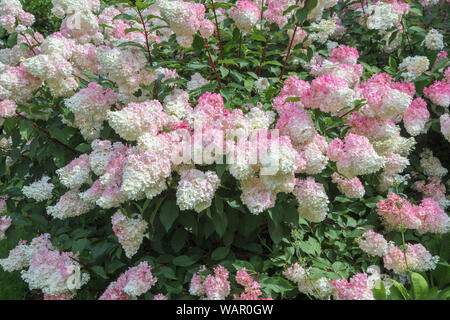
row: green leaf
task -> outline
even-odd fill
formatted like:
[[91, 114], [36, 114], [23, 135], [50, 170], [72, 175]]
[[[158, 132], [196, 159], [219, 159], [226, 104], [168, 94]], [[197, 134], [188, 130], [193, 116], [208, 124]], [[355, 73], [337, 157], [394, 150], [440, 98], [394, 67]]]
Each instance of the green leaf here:
[[284, 102], [286, 103], [289, 102], [298, 102], [300, 101], [300, 97], [290, 97], [286, 98]]
[[425, 278], [419, 274], [415, 272], [411, 272], [410, 279], [411, 277], [411, 281], [412, 295], [415, 300], [423, 300], [427, 299], [429, 289], [428, 284]]
[[298, 10], [297, 9], [296, 16], [299, 25], [302, 25], [303, 23], [307, 18], [308, 13], [308, 9], [307, 8], [303, 8]]
[[187, 233], [184, 229], [180, 228], [174, 232], [174, 233], [171, 240], [171, 246], [175, 252], [179, 252], [184, 246], [187, 238]]
[[17, 33], [13, 33], [9, 35], [7, 42], [7, 46], [10, 48], [14, 47], [17, 43], [18, 34]]
[[410, 297], [405, 287], [400, 283], [394, 280], [391, 280], [393, 284], [390, 288], [390, 292], [389, 298], [393, 300], [408, 300], [411, 298]]
[[116, 15], [113, 19], [114, 20], [121, 19], [130, 21], [134, 21], [138, 22], [138, 19], [135, 17], [129, 14], [118, 14], [120, 15]]
[[72, 252], [76, 253], [79, 252], [81, 253], [90, 243], [88, 239], [82, 238], [84, 239], [80, 239], [75, 242], [74, 243], [72, 246]]
[[166, 231], [169, 231], [177, 217], [179, 216], [179, 209], [177, 205], [175, 200], [167, 200], [162, 206], [160, 210], [160, 214], [159, 216], [160, 220], [164, 227]]
[[228, 246], [224, 247], [219, 247], [214, 250], [211, 256], [212, 259], [218, 261], [223, 259], [229, 254], [230, 248], [231, 247]]
[[372, 289], [373, 295], [376, 300], [387, 300], [386, 291], [384, 284], [382, 280], [376, 280]]
[[25, 140], [29, 140], [34, 129], [33, 124], [33, 122], [29, 120], [22, 120], [19, 125], [20, 133], [24, 138]]
[[253, 33], [250, 37], [252, 39], [259, 41], [265, 42], [266, 40], [266, 38], [262, 35], [257, 33]]
[[196, 262], [199, 258], [200, 257], [196, 258], [192, 256], [182, 255], [173, 259], [173, 264], [177, 266], [183, 267], [187, 267], [190, 266]]
[[306, 3], [305, 8], [309, 9], [308, 10], [308, 12], [310, 12], [317, 6], [318, 2], [318, 0], [308, 0]]
[[108, 279], [108, 277], [105, 272], [104, 268], [102, 266], [96, 265], [98, 266], [94, 266], [90, 269], [93, 271], [98, 275], [105, 279]]
[[273, 220], [269, 220], [269, 233], [272, 240], [275, 244], [279, 244], [281, 242], [283, 229], [282, 230], [282, 225], [273, 222]]

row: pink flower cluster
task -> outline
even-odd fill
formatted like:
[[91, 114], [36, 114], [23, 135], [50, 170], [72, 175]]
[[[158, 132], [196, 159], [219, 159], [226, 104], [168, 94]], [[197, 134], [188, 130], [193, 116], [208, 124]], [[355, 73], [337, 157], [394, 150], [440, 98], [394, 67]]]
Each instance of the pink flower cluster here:
[[233, 19], [237, 26], [241, 31], [246, 33], [250, 32], [259, 20], [261, 13], [259, 8], [257, 4], [251, 1], [245, 0], [240, 0], [236, 3], [236, 7], [231, 8], [229, 11], [229, 15], [231, 19]]
[[447, 233], [450, 227], [450, 219], [440, 206], [438, 202], [430, 198], [423, 199], [419, 205], [411, 205], [410, 202], [394, 193], [389, 193], [386, 200], [380, 200], [377, 204], [377, 213], [382, 217], [382, 221], [388, 230], [395, 230], [402, 226], [409, 229], [416, 229], [420, 233], [432, 232], [433, 233]]
[[363, 251], [370, 255], [375, 256], [383, 257], [387, 253], [388, 249], [388, 243], [385, 238], [381, 234], [377, 233], [372, 230], [369, 230], [360, 237], [356, 239], [356, 242], [362, 251]]
[[5, 215], [0, 217], [0, 240], [6, 239], [4, 238], [6, 237], [5, 233], [9, 228], [11, 225], [12, 221], [11, 217]]
[[287, 15], [283, 15], [283, 12], [289, 8], [292, 5], [296, 4], [295, 0], [268, 0], [267, 5], [267, 9], [264, 13], [264, 18], [270, 23], [275, 23], [281, 28], [287, 23], [290, 16], [292, 16], [292, 12]]
[[[8, 258], [4, 259], [0, 259], [0, 266], [6, 271], [10, 272], [27, 268], [21, 272], [22, 278], [29, 286], [30, 290], [37, 289], [42, 290], [45, 297], [49, 298], [70, 299], [74, 297], [77, 289], [88, 282], [89, 278], [89, 274], [80, 271], [81, 267], [76, 256], [70, 252], [61, 252], [55, 249], [51, 243], [49, 234], [42, 234], [32, 240], [28, 246], [25, 241], [20, 241], [16, 248], [10, 251]], [[68, 285], [71, 283], [75, 284], [72, 286]]]
[[358, 273], [350, 278], [348, 282], [346, 279], [340, 280], [333, 280], [333, 285], [336, 291], [337, 291], [336, 295], [338, 300], [374, 300], [371, 288], [370, 288], [367, 275], [364, 273]]
[[385, 159], [376, 153], [372, 145], [366, 137], [351, 133], [345, 137], [344, 141], [336, 137], [329, 145], [328, 150], [328, 156], [331, 160], [336, 162], [338, 172], [345, 176], [346, 178], [350, 179], [358, 175], [363, 175], [373, 173], [383, 168]]
[[340, 191], [350, 198], [361, 198], [365, 195], [365, 190], [363, 185], [360, 180], [356, 177], [352, 179], [347, 179], [341, 176], [337, 173], [336, 172], [332, 174], [332, 181], [337, 184]]
[[426, 123], [429, 119], [430, 115], [429, 111], [428, 111], [426, 102], [422, 98], [418, 98], [413, 100], [409, 107], [405, 111], [403, 115], [403, 122], [405, 127], [407, 131], [410, 135], [414, 136], [418, 135], [422, 133], [426, 133], [427, 129], [425, 127]]
[[9, 33], [18, 32], [23, 32], [34, 23], [35, 19], [33, 15], [29, 13], [24, 11], [21, 4], [19, 0], [4, 0], [0, 2], [0, 26], [6, 29]]
[[389, 269], [398, 274], [402, 274], [409, 270], [411, 271], [422, 272], [430, 270], [435, 269], [436, 265], [439, 260], [439, 256], [432, 256], [423, 245], [419, 243], [415, 244], [406, 243], [405, 252], [401, 249], [392, 244], [389, 247], [388, 253], [384, 256], [383, 261], [385, 268]]
[[118, 279], [110, 284], [98, 300], [130, 300], [137, 299], [137, 297], [149, 291], [156, 283], [158, 279], [153, 276], [151, 268], [145, 260], [135, 267], [132, 267], [120, 275]]
[[262, 298], [262, 293], [260, 289], [260, 284], [253, 277], [249, 275], [245, 267], [237, 271], [236, 276], [236, 282], [245, 288], [243, 292], [239, 295], [235, 294], [234, 296], [234, 300], [268, 300]]
[[187, 2], [180, 0], [171, 1], [159, 0], [156, 3], [159, 8], [161, 16], [167, 21], [172, 31], [176, 34], [178, 43], [184, 47], [189, 47], [193, 41], [193, 36], [198, 30], [203, 38], [207, 38], [211, 36], [214, 31], [214, 26], [211, 21], [205, 18], [205, 8], [203, 4]]
[[227, 269], [221, 266], [217, 266], [214, 270], [214, 274], [209, 274], [205, 277], [201, 274], [207, 270], [204, 265], [197, 273], [195, 273], [191, 279], [189, 292], [192, 295], [203, 297], [208, 300], [224, 300], [229, 294], [231, 289], [229, 279], [229, 273]]
[[425, 97], [429, 99], [433, 103], [439, 106], [446, 108], [448, 108], [450, 104], [450, 82], [445, 82], [435, 81], [431, 86], [424, 88], [423, 92], [424, 92]]
[[301, 98], [302, 103], [307, 107], [314, 109], [319, 108], [321, 111], [326, 112], [336, 113], [342, 109], [353, 104], [354, 96], [353, 90], [348, 87], [347, 81], [334, 75], [335, 74], [328, 73], [313, 80], [309, 91], [304, 95]]
[[322, 184], [318, 183], [312, 178], [308, 177], [306, 180], [302, 180], [298, 179], [296, 185], [294, 192], [293, 192], [297, 199], [299, 204], [298, 209], [297, 208], [300, 217], [312, 222], [318, 223], [324, 220], [329, 210], [328, 205], [329, 202], [328, 197]]
[[16, 110], [17, 106], [16, 103], [12, 100], [4, 100], [0, 102], [0, 119], [3, 118], [12, 117], [16, 115]]
[[409, 89], [409, 85], [391, 83], [392, 78], [386, 74], [383, 73], [374, 75], [368, 80], [360, 84], [361, 96], [367, 100], [367, 104], [363, 109], [364, 112], [370, 116], [378, 116], [384, 119], [393, 118], [402, 113], [403, 113], [410, 104], [412, 100]]
[[86, 140], [90, 140], [98, 138], [103, 127], [103, 123], [111, 106], [117, 101], [118, 97], [117, 93], [110, 89], [105, 89], [100, 85], [94, 82], [90, 82], [87, 88], [82, 89], [70, 98], [65, 100], [65, 104], [74, 115], [74, 120], [73, 125], [80, 129], [81, 133]]
[[446, 199], [446, 187], [438, 176], [428, 177], [427, 181], [422, 180], [414, 183], [414, 188], [422, 193], [425, 197], [430, 198], [439, 203], [440, 206], [445, 210], [448, 206], [450, 201]]
[[130, 258], [136, 254], [143, 240], [144, 234], [147, 228], [148, 224], [142, 217], [132, 218], [125, 216], [119, 209], [111, 218], [112, 230], [113, 230], [124, 250], [127, 257]]

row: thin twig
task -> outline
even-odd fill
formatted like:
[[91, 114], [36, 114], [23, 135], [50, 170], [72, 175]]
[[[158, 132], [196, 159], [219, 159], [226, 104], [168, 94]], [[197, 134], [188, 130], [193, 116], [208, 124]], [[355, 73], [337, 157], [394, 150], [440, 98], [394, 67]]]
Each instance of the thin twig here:
[[[152, 61], [150, 48], [147, 30], [146, 27], [145, 22], [142, 16], [141, 10], [137, 7], [136, 8], [139, 15], [140, 20], [143, 27], [145, 38], [147, 51], [148, 55], [148, 59], [151, 67], [153, 67], [153, 61]], [[156, 80], [154, 84], [155, 98], [158, 99], [158, 92], [157, 83]]]
[[259, 65], [257, 70], [257, 74], [259, 78], [260, 77], [262, 72], [262, 64], [264, 60], [266, 51], [268, 46], [268, 40], [266, 40], [264, 49], [263, 50], [262, 55], [260, 59]]
[[215, 8], [214, 1], [215, 0], [211, 0], [212, 7], [215, 21], [216, 27], [216, 31], [217, 37], [219, 44], [219, 46], [221, 54], [221, 59], [224, 60], [224, 57], [223, 48], [220, 35], [220, 31], [218, 22]]
[[292, 47], [294, 41], [295, 35], [299, 25], [299, 23], [297, 22], [295, 27], [294, 30], [292, 37], [289, 44], [288, 49], [282, 70], [279, 80], [281, 81], [283, 77], [287, 64], [287, 62], [289, 58]]
[[204, 45], [207, 51], [209, 60], [214, 70], [219, 86], [220, 89], [222, 89], [222, 87], [219, 75], [218, 74], [214, 63], [211, 56], [208, 45], [205, 39], [203, 39]]
[[[52, 137], [50, 133], [46, 130], [41, 127], [36, 123], [34, 121], [33, 125], [34, 127], [49, 137], [49, 139], [56, 143], [61, 145], [73, 152], [75, 153], [79, 153], [76, 150], [56, 139]], [[29, 120], [29, 119], [18, 113], [16, 114], [21, 118], [25, 120]]]

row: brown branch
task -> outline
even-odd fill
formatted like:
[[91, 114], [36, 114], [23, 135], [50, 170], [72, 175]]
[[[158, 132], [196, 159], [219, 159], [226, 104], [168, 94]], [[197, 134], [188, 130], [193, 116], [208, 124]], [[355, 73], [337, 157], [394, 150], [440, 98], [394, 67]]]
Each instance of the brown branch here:
[[293, 44], [295, 36], [296, 33], [299, 26], [299, 23], [297, 22], [295, 27], [294, 30], [292, 37], [289, 44], [288, 49], [282, 70], [279, 80], [281, 81], [283, 77], [287, 64], [287, 62], [289, 58]]
[[219, 75], [218, 74], [214, 63], [211, 56], [208, 45], [205, 39], [203, 39], [204, 45], [207, 51], [209, 60], [214, 70], [219, 86], [220, 89], [222, 89], [222, 87]]
[[220, 35], [220, 31], [218, 22], [215, 8], [214, 1], [215, 0], [211, 0], [212, 7], [215, 21], [216, 29], [217, 38], [219, 43], [219, 46], [221, 54], [221, 59], [224, 60], [224, 57], [223, 48]]
[[[35, 122], [33, 124], [34, 127], [49, 137], [50, 140], [62, 146], [75, 153], [79, 153], [76, 150], [56, 139], [52, 137], [50, 133], [46, 130], [41, 127]], [[25, 120], [29, 120], [29, 119], [18, 113], [16, 114], [21, 118]]]
[[260, 77], [262, 72], [262, 64], [264, 60], [266, 51], [268, 46], [268, 40], [266, 40], [264, 49], [263, 50], [262, 55], [260, 59], [259, 65], [257, 69], [257, 73], [258, 77]]
[[[145, 22], [142, 16], [141, 10], [137, 7], [136, 8], [139, 15], [140, 20], [143, 27], [145, 38], [146, 46], [148, 55], [148, 59], [151, 67], [153, 67], [153, 61], [152, 61], [150, 48], [148, 36], [148, 32], [146, 28]], [[154, 84], [155, 98], [158, 99], [158, 92], [157, 83], [156, 80]]]
[[[279, 80], [281, 81], [282, 79], [286, 68], [287, 62], [290, 56], [291, 51], [295, 37], [297, 30], [299, 26], [299, 21], [296, 22], [296, 23], [292, 37], [290, 40], [290, 41], [286, 57]], [[308, 0], [305, 0], [305, 2], [303, 8], [305, 8], [307, 4]], [[297, 5], [299, 1], [297, 0], [296, 4], [297, 2]]]

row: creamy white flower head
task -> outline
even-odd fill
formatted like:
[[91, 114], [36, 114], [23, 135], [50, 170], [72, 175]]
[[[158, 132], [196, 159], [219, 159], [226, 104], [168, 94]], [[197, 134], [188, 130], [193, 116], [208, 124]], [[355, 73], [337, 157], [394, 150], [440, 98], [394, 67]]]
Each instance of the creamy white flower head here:
[[47, 176], [43, 176], [41, 179], [33, 183], [28, 186], [23, 186], [22, 190], [23, 193], [26, 197], [31, 198], [37, 201], [42, 201], [47, 200], [52, 198], [52, 191], [54, 187], [54, 185], [48, 182], [51, 178]]
[[428, 149], [424, 149], [424, 150], [420, 155], [420, 164], [423, 169], [424, 174], [428, 176], [436, 176], [441, 177], [445, 176], [448, 172], [448, 169], [444, 168], [438, 158], [433, 156], [433, 152], [432, 151]]
[[399, 66], [399, 70], [401, 70], [403, 78], [408, 81], [412, 81], [418, 77], [424, 72], [428, 70], [430, 62], [429, 61], [427, 57], [423, 56], [416, 56], [412, 57], [409, 57], [405, 58]]
[[435, 50], [438, 51], [443, 49], [444, 48], [443, 35], [436, 30], [435, 29], [431, 29], [426, 36], [424, 42], [426, 48], [431, 50]]

